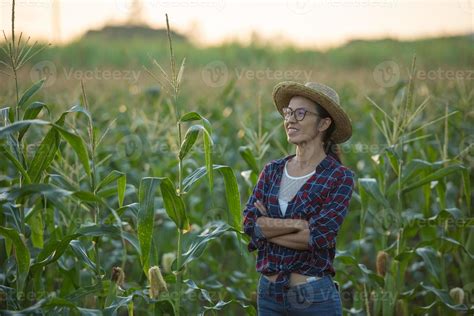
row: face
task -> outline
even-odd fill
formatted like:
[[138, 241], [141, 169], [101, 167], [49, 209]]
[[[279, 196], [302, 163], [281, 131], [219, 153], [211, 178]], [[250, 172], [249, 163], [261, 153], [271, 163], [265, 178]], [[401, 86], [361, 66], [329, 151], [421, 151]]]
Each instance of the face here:
[[284, 125], [287, 136], [289, 142], [297, 145], [306, 142], [312, 142], [318, 140], [322, 142], [321, 133], [328, 128], [331, 122], [330, 118], [323, 119], [316, 113], [316, 105], [313, 101], [301, 96], [293, 96], [288, 105], [293, 111], [300, 108], [309, 111], [305, 115], [303, 120], [297, 121], [294, 114], [285, 119], [284, 120]]

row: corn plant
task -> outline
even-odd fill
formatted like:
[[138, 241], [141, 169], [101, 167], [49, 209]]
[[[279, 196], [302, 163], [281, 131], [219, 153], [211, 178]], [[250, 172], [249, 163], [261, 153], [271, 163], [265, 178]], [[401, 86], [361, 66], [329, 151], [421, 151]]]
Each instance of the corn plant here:
[[[174, 272], [176, 276], [176, 297], [175, 304], [176, 312], [179, 316], [181, 303], [183, 278], [186, 265], [199, 256], [204, 249], [205, 243], [217, 237], [229, 229], [240, 233], [240, 197], [236, 179], [231, 168], [227, 166], [213, 164], [212, 155], [213, 142], [211, 125], [208, 120], [196, 112], [181, 113], [181, 106], [179, 102], [179, 94], [184, 72], [185, 59], [184, 58], [178, 71], [176, 67], [176, 63], [174, 55], [168, 18], [166, 14], [170, 56], [171, 73], [166, 72], [161, 65], [154, 60], [154, 65], [160, 70], [163, 80], [147, 69], [148, 73], [160, 83], [165, 79], [165, 87], [169, 87], [172, 92], [172, 102], [176, 119], [176, 125], [179, 150], [176, 154], [178, 161], [178, 181], [176, 189], [169, 178], [146, 178], [142, 180], [142, 185], [149, 191], [154, 191], [154, 186], [160, 185], [164, 200], [166, 210], [169, 216], [175, 223], [178, 231], [177, 248], [177, 257], [173, 265]], [[211, 195], [214, 181], [213, 170], [219, 171], [224, 179], [226, 197], [229, 213], [229, 228], [218, 227], [214, 230], [200, 235], [192, 242], [188, 250], [183, 253], [183, 235], [190, 229], [184, 200], [184, 196], [196, 182], [207, 174], [208, 183]], [[202, 132], [205, 161], [205, 165], [183, 179], [183, 161], [190, 152], [194, 145], [200, 132]], [[150, 247], [150, 220], [143, 219], [142, 232], [139, 231], [140, 241], [145, 249]], [[183, 139], [182, 128], [185, 122], [191, 122], [200, 120], [200, 124], [190, 125]], [[147, 268], [146, 255], [142, 254], [144, 268]]]
[[242, 124], [245, 131], [245, 135], [248, 145], [239, 147], [239, 153], [250, 169], [240, 172], [248, 185], [249, 190], [256, 184], [259, 173], [263, 165], [263, 158], [270, 148], [270, 142], [278, 129], [274, 128], [270, 131], [264, 131], [264, 128], [262, 118], [262, 114], [261, 97], [259, 96], [257, 104], [257, 130], [255, 131], [244, 124]]
[[[447, 264], [454, 264], [463, 277], [458, 279], [459, 287], [468, 285], [470, 272], [468, 266], [472, 264], [474, 258], [472, 252], [472, 215], [470, 199], [470, 177], [468, 168], [460, 161], [441, 154], [443, 160], [433, 161], [415, 158], [410, 153], [410, 146], [416, 147], [432, 135], [423, 133], [429, 126], [444, 121], [447, 130], [449, 122], [448, 118], [458, 113], [455, 111], [425, 123], [419, 118], [427, 106], [430, 99], [426, 99], [415, 109], [415, 58], [413, 58], [409, 81], [400, 91], [389, 112], [370, 98], [369, 101], [382, 113], [382, 120], [378, 120], [373, 114], [372, 119], [386, 140], [386, 146], [383, 151], [371, 158], [376, 167], [374, 178], [358, 178], [359, 193], [357, 198], [361, 204], [360, 227], [360, 242], [373, 240], [378, 250], [376, 258], [376, 273], [356, 261], [355, 257], [362, 257], [362, 243], [354, 257], [341, 252], [338, 257], [340, 261], [353, 266], [358, 270], [362, 282], [357, 282], [358, 299], [353, 306], [370, 315], [405, 315], [418, 314], [429, 311], [445, 315], [473, 309], [459, 300], [455, 301], [450, 293], [451, 280], [445, 269]], [[461, 197], [456, 202], [456, 206], [448, 206], [446, 202], [447, 189], [446, 184], [449, 176], [457, 176]], [[417, 282], [408, 281], [418, 278], [413, 273], [423, 273], [422, 281]], [[368, 237], [366, 228], [369, 224], [373, 229]], [[423, 271], [416, 271], [419, 266], [424, 267]], [[449, 142], [446, 133], [445, 145]]]
[[[174, 89], [174, 101], [177, 120], [179, 150], [176, 155], [179, 163], [178, 187], [167, 177], [145, 177], [141, 179], [136, 202], [125, 204], [125, 198], [136, 191], [134, 186], [127, 184], [126, 173], [118, 170], [110, 170], [105, 174], [96, 153], [109, 128], [99, 137], [91, 112], [85, 86], [82, 82], [82, 105], [75, 105], [53, 120], [46, 104], [38, 101], [30, 103], [32, 98], [41, 89], [45, 79], [38, 81], [18, 98], [15, 106], [1, 109], [3, 125], [0, 129], [1, 155], [8, 161], [2, 181], [0, 232], [5, 241], [5, 247], [1, 249], [4, 281], [1, 286], [2, 300], [0, 308], [4, 314], [44, 312], [48, 313], [71, 311], [82, 314], [99, 313], [115, 315], [120, 308], [126, 308], [131, 316], [136, 309], [142, 312], [180, 314], [184, 308], [181, 304], [183, 283], [196, 289], [194, 281], [182, 279], [187, 264], [200, 257], [209, 242], [230, 231], [236, 232], [240, 240], [240, 198], [236, 179], [230, 166], [212, 164], [212, 130], [209, 121], [195, 111], [181, 115], [177, 102], [184, 64], [176, 75], [171, 37], [169, 37], [172, 66], [171, 84]], [[217, 170], [223, 175], [228, 209], [228, 224], [211, 223], [200, 235], [191, 237], [187, 249], [183, 249], [183, 238], [190, 227], [184, 198], [189, 189], [207, 174], [212, 195], [213, 170]], [[153, 241], [156, 194], [159, 188], [167, 215], [176, 225], [178, 233], [177, 257], [173, 265], [176, 280], [163, 277], [157, 262], [151, 254], [155, 252]], [[205, 160], [207, 164], [184, 178], [182, 164], [194, 145], [200, 130], [204, 136]], [[142, 271], [150, 285], [127, 286], [127, 262], [130, 255], [139, 257]], [[27, 143], [34, 128], [48, 128], [33, 153]], [[112, 259], [119, 261], [119, 266], [110, 267], [109, 274], [104, 269], [110, 260], [104, 253], [111, 252], [110, 243], [122, 248]], [[86, 120], [76, 122], [85, 126], [85, 133], [66, 120], [74, 115]], [[189, 127], [183, 139], [181, 132], [182, 124], [193, 121], [202, 122]], [[206, 309], [219, 310], [229, 303], [208, 301], [214, 305]], [[48, 110], [50, 120], [37, 119]], [[166, 282], [175, 283], [172, 296]], [[10, 60], [15, 60], [14, 49], [9, 49]], [[55, 278], [60, 284], [51, 283]], [[18, 64], [12, 64], [15, 72]]]

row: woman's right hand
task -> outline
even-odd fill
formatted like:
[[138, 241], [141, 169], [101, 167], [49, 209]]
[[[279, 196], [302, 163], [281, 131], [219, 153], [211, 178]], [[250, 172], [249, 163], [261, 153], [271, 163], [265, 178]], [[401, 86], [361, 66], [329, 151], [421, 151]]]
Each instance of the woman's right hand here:
[[254, 204], [255, 208], [256, 206], [257, 208], [264, 216], [268, 216], [267, 210], [263, 203], [259, 200], [257, 200]]

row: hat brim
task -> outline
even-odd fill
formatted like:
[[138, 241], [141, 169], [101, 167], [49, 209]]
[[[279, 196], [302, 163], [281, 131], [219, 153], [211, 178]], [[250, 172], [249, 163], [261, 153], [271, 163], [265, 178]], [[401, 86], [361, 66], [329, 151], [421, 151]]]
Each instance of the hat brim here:
[[285, 81], [276, 85], [273, 90], [273, 97], [274, 103], [279, 113], [283, 116], [282, 108], [288, 105], [293, 96], [303, 96], [317, 103], [325, 109], [329, 113], [335, 124], [335, 129], [330, 139], [335, 143], [342, 143], [348, 140], [352, 135], [352, 125], [349, 117], [341, 107], [341, 106], [323, 94], [319, 93], [313, 89], [297, 82]]

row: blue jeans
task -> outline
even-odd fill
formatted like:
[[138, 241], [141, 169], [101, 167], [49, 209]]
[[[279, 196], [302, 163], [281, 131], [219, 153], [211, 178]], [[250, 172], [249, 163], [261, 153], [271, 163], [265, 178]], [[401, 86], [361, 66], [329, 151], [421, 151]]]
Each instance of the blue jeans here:
[[342, 315], [342, 306], [340, 296], [331, 276], [327, 275], [320, 279], [301, 284], [290, 287], [284, 294], [284, 301], [279, 303], [272, 294], [276, 285], [261, 274], [260, 277], [257, 292], [257, 307], [259, 316], [290, 315], [321, 315], [325, 316], [336, 315]]

